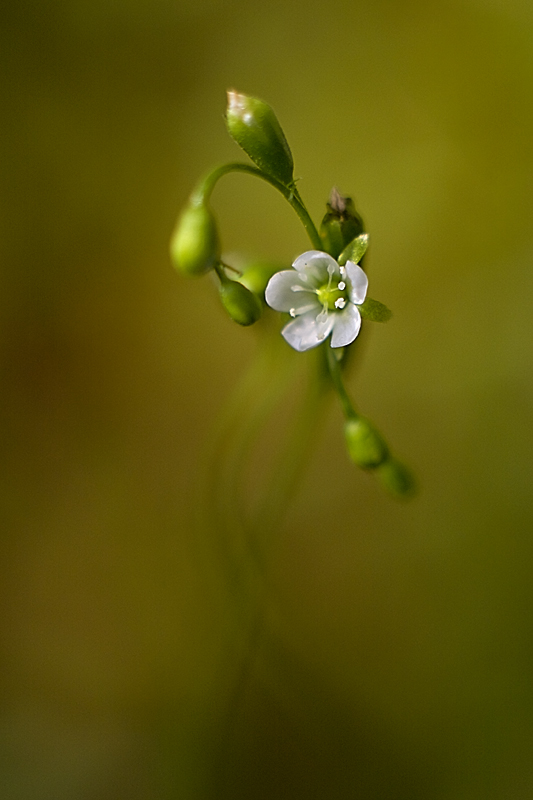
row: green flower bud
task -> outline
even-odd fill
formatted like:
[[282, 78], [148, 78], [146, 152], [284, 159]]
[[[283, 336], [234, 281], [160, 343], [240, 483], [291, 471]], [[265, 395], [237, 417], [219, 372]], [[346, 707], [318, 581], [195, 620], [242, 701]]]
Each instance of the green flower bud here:
[[293, 184], [293, 158], [284, 134], [275, 114], [271, 107], [261, 100], [233, 91], [227, 91], [228, 103], [226, 115], [226, 122], [229, 133], [232, 137], [262, 171], [272, 176], [288, 187]]
[[391, 494], [400, 499], [407, 499], [416, 493], [416, 483], [413, 475], [409, 469], [400, 462], [391, 457], [378, 467], [377, 473], [382, 482], [385, 487]]
[[379, 433], [368, 420], [362, 417], [348, 419], [345, 424], [344, 430], [348, 451], [351, 459], [359, 466], [366, 469], [372, 469], [377, 467], [387, 459], [388, 455], [388, 448], [386, 443]]
[[247, 326], [256, 322], [260, 317], [262, 313], [262, 307], [259, 298], [240, 283], [221, 276], [220, 297], [222, 303], [229, 315], [234, 321], [243, 326]]
[[242, 272], [242, 276], [238, 279], [244, 286], [257, 295], [264, 299], [265, 289], [271, 277], [277, 272], [285, 268], [270, 262], [254, 261], [247, 265]]
[[327, 212], [322, 221], [320, 229], [320, 235], [324, 243], [324, 250], [337, 259], [347, 245], [362, 233], [364, 229], [362, 219], [356, 211], [351, 198], [341, 196], [335, 186], [331, 192], [330, 198], [327, 204]]
[[195, 276], [203, 274], [215, 266], [219, 258], [219, 244], [218, 233], [215, 218], [206, 204], [190, 204], [183, 212], [173, 233], [170, 244], [170, 251], [171, 259], [176, 269], [183, 274], [190, 276]]

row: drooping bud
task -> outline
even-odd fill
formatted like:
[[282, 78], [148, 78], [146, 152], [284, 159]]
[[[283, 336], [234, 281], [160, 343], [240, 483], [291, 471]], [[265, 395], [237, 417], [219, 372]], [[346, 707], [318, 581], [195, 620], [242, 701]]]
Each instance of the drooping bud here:
[[219, 238], [215, 218], [206, 204], [189, 204], [180, 217], [173, 233], [170, 244], [170, 253], [173, 264], [178, 271], [188, 276], [197, 276], [203, 274], [215, 266], [219, 258]]
[[258, 99], [231, 90], [227, 92], [228, 102], [226, 117], [227, 128], [232, 137], [262, 171], [277, 179], [286, 186], [293, 185], [293, 160], [291, 152], [283, 131], [273, 110], [268, 104]]
[[262, 307], [259, 298], [239, 282], [231, 280], [222, 275], [218, 275], [221, 279], [220, 292], [221, 302], [231, 318], [237, 323], [243, 326], [248, 326], [256, 322], [260, 317], [262, 313]]
[[377, 467], [387, 459], [388, 455], [388, 448], [386, 443], [380, 434], [368, 420], [362, 417], [348, 419], [345, 424], [344, 431], [349, 455], [352, 461], [364, 469], [372, 469]]
[[353, 201], [350, 197], [342, 197], [335, 187], [331, 191], [330, 199], [327, 205], [327, 212], [322, 221], [320, 229], [320, 235], [324, 245], [324, 250], [337, 259], [346, 246], [362, 233], [364, 229], [362, 219], [355, 209]]
[[405, 465], [393, 458], [390, 458], [377, 468], [377, 473], [383, 484], [390, 493], [399, 499], [407, 499], [416, 493], [416, 483], [414, 477], [411, 472]]

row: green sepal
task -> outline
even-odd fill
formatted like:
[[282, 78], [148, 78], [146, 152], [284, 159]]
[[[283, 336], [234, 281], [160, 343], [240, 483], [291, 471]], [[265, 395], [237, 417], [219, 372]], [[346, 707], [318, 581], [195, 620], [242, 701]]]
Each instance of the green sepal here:
[[259, 298], [252, 292], [240, 283], [229, 279], [220, 274], [221, 279], [220, 292], [220, 297], [222, 304], [233, 321], [243, 326], [248, 326], [258, 321], [262, 314], [262, 307]]
[[219, 240], [216, 222], [212, 213], [205, 203], [188, 205], [178, 220], [170, 241], [170, 254], [172, 262], [177, 271], [188, 276], [197, 276], [203, 274], [215, 266], [219, 257]]
[[361, 233], [350, 242], [343, 250], [337, 259], [340, 266], [344, 266], [348, 260], [358, 264], [368, 248], [369, 241], [369, 237], [368, 233]]
[[374, 469], [384, 462], [388, 457], [389, 451], [386, 442], [370, 421], [363, 417], [359, 417], [347, 419], [344, 428], [345, 438], [350, 459], [359, 466], [366, 469]]
[[364, 231], [363, 220], [356, 211], [353, 201], [350, 197], [342, 197], [337, 189], [333, 187], [327, 207], [327, 211], [322, 221], [319, 233], [323, 243], [324, 250], [337, 259], [346, 246]]
[[416, 494], [417, 488], [416, 482], [413, 473], [403, 464], [394, 458], [390, 458], [377, 468], [377, 473], [382, 483], [389, 492], [398, 499], [408, 499]]
[[262, 171], [275, 178], [287, 187], [292, 186], [294, 182], [293, 174], [294, 166], [292, 155], [283, 131], [272, 108], [262, 100], [232, 91], [228, 91], [228, 103], [226, 115], [226, 122], [228, 131], [232, 137]]
[[357, 306], [362, 318], [368, 320], [375, 322], [386, 322], [391, 318], [392, 314], [391, 310], [387, 308], [384, 304], [371, 298], [367, 297], [363, 303]]

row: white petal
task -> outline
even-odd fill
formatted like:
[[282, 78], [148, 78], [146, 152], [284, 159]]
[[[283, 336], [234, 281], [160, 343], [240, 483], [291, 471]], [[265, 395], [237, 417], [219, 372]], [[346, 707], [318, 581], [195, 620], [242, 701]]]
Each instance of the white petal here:
[[282, 334], [286, 341], [296, 350], [300, 352], [310, 349], [321, 344], [330, 333], [334, 323], [333, 314], [328, 314], [328, 319], [325, 325], [320, 325], [317, 322], [317, 313], [313, 311], [298, 317], [293, 321], [289, 322], [282, 330]]
[[293, 266], [300, 274], [305, 281], [305, 275], [312, 286], [316, 287], [326, 282], [329, 276], [328, 269], [333, 270], [333, 274], [340, 275], [339, 267], [336, 261], [329, 254], [319, 251], [307, 251], [301, 255], [294, 261]]
[[364, 302], [366, 296], [368, 285], [368, 278], [366, 274], [360, 266], [349, 260], [345, 265], [350, 284], [349, 294], [351, 302], [356, 304], [360, 304]]
[[[314, 302], [319, 305], [318, 300], [312, 289], [304, 284], [295, 270], [292, 269], [279, 272], [273, 275], [266, 287], [265, 298], [268, 305], [275, 310], [288, 312], [292, 309], [299, 310], [297, 309]], [[297, 291], [292, 290], [296, 286], [301, 287], [301, 290]]]
[[336, 312], [334, 315], [334, 324], [331, 342], [331, 347], [335, 348], [347, 346], [353, 342], [359, 333], [361, 325], [361, 316], [356, 306], [350, 302], [342, 312]]

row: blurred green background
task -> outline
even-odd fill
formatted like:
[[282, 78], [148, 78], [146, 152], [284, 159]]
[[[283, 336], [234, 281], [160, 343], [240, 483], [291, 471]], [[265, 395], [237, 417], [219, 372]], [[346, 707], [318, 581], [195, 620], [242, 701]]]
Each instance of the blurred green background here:
[[[533, 230], [533, 8], [528, 0], [349, 0], [254, 3], [230, 0], [6, 0], [1, 9], [1, 255], [1, 648], [0, 795], [8, 800], [166, 800], [170, 798], [360, 798], [364, 800], [529, 800], [533, 794], [532, 290]], [[254, 355], [255, 335], [226, 320], [208, 279], [189, 283], [172, 272], [166, 249], [175, 218], [197, 178], [211, 166], [241, 157], [224, 130], [225, 89], [233, 87], [271, 102], [291, 143], [302, 194], [318, 222], [333, 184], [354, 197], [371, 234], [371, 294], [395, 310], [390, 324], [374, 327], [349, 389], [419, 475], [422, 493], [410, 504], [397, 504], [347, 461], [336, 407], [317, 436], [315, 455], [271, 554], [271, 630], [279, 653], [257, 674], [232, 709], [227, 702], [236, 662], [227, 649], [236, 629], [224, 587], [223, 569], [193, 531], [193, 490], [203, 443], [232, 386]], [[225, 247], [289, 262], [309, 245], [295, 215], [267, 185], [231, 175], [213, 195]]]

